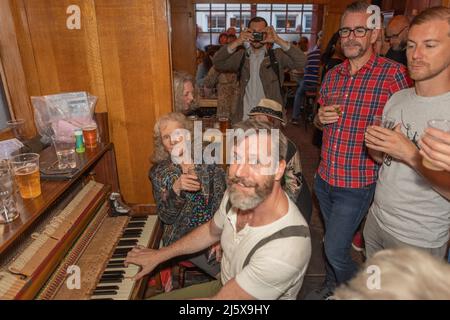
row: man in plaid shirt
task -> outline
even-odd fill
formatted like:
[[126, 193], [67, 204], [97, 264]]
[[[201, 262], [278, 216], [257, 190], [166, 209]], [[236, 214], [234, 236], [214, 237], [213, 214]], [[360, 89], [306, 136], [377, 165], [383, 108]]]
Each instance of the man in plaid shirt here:
[[379, 30], [369, 24], [370, 18], [369, 4], [362, 2], [355, 2], [348, 6], [341, 19], [341, 27], [339, 31], [342, 47], [347, 60], [327, 73], [321, 88], [319, 102], [321, 106], [318, 113], [319, 120], [324, 125], [321, 161], [315, 179], [314, 186], [325, 224], [325, 253], [328, 261], [326, 279], [323, 287], [309, 294], [306, 299], [324, 299], [330, 296], [336, 286], [351, 279], [357, 268], [350, 255], [350, 249], [353, 235], [364, 217], [373, 198], [377, 176], [378, 166], [369, 155], [364, 143], [364, 134], [374, 115], [381, 115], [385, 104], [391, 95], [399, 90], [411, 86], [405, 67], [395, 62], [375, 55], [372, 44], [376, 42]]

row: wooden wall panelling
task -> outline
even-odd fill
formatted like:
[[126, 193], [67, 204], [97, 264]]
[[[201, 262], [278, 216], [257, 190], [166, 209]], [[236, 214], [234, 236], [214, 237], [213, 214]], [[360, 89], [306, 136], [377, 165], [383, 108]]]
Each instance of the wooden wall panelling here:
[[10, 107], [13, 115], [17, 118], [22, 118], [26, 120], [25, 133], [28, 138], [33, 136], [36, 132], [34, 125], [34, 121], [32, 107], [28, 95], [27, 78], [23, 67], [18, 36], [16, 32], [16, 27], [13, 10], [12, 1], [0, 1], [0, 58], [2, 62], [3, 72], [3, 76], [6, 93], [9, 98]]
[[149, 167], [149, 160], [152, 150], [152, 130], [156, 119], [161, 115], [171, 110], [171, 72], [169, 56], [169, 34], [167, 16], [167, 3], [163, 1], [127, 1], [125, 6], [123, 0], [96, 0], [95, 3], [105, 88], [108, 104], [108, 110], [109, 122], [112, 128], [111, 138], [115, 145], [121, 190], [126, 200], [130, 202], [151, 202], [151, 190], [147, 175]]
[[[106, 112], [106, 100], [103, 80], [102, 67], [98, 45], [97, 26], [95, 11], [94, 0], [25, 0], [28, 23], [40, 85], [42, 95], [73, 91], [86, 91], [98, 97], [96, 112]], [[81, 29], [69, 29], [66, 23], [69, 16], [66, 12], [69, 5], [78, 5], [81, 10]], [[30, 92], [30, 95], [35, 95], [35, 92]]]
[[171, 27], [171, 37], [172, 59], [174, 70], [182, 70], [188, 72], [195, 77], [196, 69], [196, 35], [195, 10], [194, 5], [191, 0], [171, 0], [170, 3]]

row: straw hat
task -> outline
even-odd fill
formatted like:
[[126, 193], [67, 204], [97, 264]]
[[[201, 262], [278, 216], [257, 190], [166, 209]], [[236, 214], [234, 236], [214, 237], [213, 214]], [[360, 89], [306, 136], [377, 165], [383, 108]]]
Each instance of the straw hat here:
[[265, 99], [261, 99], [257, 106], [251, 109], [250, 113], [249, 111], [249, 116], [258, 115], [263, 115], [280, 120], [284, 125], [285, 121], [283, 118], [283, 110], [281, 104], [273, 100], [263, 98]]

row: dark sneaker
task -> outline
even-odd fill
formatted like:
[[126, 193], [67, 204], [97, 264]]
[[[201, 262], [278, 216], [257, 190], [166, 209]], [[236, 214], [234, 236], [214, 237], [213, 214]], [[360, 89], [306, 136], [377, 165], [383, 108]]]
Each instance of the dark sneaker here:
[[297, 119], [292, 119], [291, 122], [291, 124], [296, 125], [300, 124], [299, 123], [299, 120]]
[[320, 288], [313, 291], [309, 293], [305, 296], [304, 300], [328, 300], [332, 299], [333, 293], [332, 289], [331, 289], [328, 287], [324, 286]]

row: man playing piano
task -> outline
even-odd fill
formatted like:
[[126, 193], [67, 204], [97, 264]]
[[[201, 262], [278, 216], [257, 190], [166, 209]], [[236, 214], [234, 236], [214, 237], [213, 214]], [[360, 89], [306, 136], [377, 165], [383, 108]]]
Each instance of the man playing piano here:
[[268, 124], [251, 119], [236, 125], [246, 133], [242, 139], [238, 139], [231, 150], [235, 160], [230, 164], [227, 183], [228, 187], [220, 206], [212, 220], [198, 227], [175, 243], [157, 250], [142, 248], [136, 248], [128, 253], [125, 264], [136, 264], [143, 268], [134, 278], [138, 279], [150, 272], [161, 263], [174, 257], [193, 253], [203, 250], [220, 240], [223, 252], [221, 263], [221, 279], [204, 284], [196, 285], [156, 296], [155, 299], [181, 299], [200, 298], [223, 299], [296, 299], [311, 256], [311, 245], [308, 226], [296, 207], [283, 190], [280, 183], [286, 165], [285, 158], [287, 150], [287, 142], [285, 136], [277, 134], [276, 129], [272, 130]]

